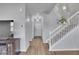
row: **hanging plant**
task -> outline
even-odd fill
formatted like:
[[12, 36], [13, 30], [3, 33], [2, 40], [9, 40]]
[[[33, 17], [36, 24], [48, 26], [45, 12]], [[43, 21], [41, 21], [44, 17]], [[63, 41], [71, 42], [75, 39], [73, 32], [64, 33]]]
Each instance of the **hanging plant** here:
[[63, 24], [67, 23], [67, 21], [64, 17], [63, 15], [58, 21], [58, 24]]

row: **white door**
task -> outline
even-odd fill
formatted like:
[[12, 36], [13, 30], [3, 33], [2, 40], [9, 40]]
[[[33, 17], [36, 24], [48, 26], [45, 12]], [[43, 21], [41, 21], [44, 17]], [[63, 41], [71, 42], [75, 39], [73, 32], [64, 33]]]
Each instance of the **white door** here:
[[42, 36], [42, 23], [41, 19], [36, 19], [34, 22], [34, 36]]
[[32, 16], [32, 37], [37, 36], [42, 36], [43, 26], [43, 17], [41, 16], [37, 13], [35, 16]]

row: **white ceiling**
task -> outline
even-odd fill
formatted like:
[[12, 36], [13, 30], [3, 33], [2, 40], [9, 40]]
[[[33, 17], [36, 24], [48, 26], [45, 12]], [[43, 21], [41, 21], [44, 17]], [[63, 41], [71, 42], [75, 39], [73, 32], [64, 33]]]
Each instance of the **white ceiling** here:
[[[28, 3], [22, 4], [24, 3], [20, 4], [22, 3], [0, 3], [0, 13], [6, 13], [6, 12], [6, 10], [10, 10], [8, 11], [7, 12], [10, 12], [11, 13], [12, 8], [16, 7], [16, 9], [19, 8], [17, 9], [22, 8], [24, 5], [25, 9], [26, 10], [22, 10], [25, 11], [26, 16], [25, 14], [26, 18], [28, 14], [28, 16], [31, 15], [38, 13], [37, 12], [46, 14], [50, 14], [53, 9], [55, 10], [57, 10], [53, 8], [56, 7], [58, 8], [57, 14], [58, 13], [62, 15], [68, 16], [73, 14], [77, 11], [79, 10], [79, 3]], [[63, 11], [62, 6], [66, 6], [67, 8], [67, 10], [65, 11]], [[23, 6], [22, 7], [22, 5], [23, 5]], [[18, 7], [18, 6], [19, 6], [20, 7]], [[14, 10], [15, 10], [15, 9], [14, 8]], [[18, 11], [19, 11], [20, 10], [18, 10]]]
[[[78, 8], [79, 4], [77, 3], [29, 3], [27, 4], [26, 2], [26, 14], [32, 15], [38, 13], [50, 14], [53, 9], [55, 10], [54, 7], [57, 7], [58, 9], [58, 11], [57, 12], [62, 15], [67, 17], [73, 14], [77, 11], [79, 10], [79, 6]], [[64, 6], [65, 6], [68, 8], [64, 11], [62, 7]]]
[[[78, 8], [79, 4], [79, 3], [58, 3], [58, 5], [57, 3], [55, 7], [59, 8], [58, 9], [57, 12], [61, 15], [66, 17], [67, 18], [68, 18], [72, 15], [79, 10], [79, 6]], [[66, 10], [62, 10], [64, 9], [61, 7], [66, 6]]]
[[55, 3], [28, 3], [30, 4], [25, 4], [27, 5], [26, 10], [28, 6], [28, 11], [32, 14], [39, 13], [37, 12], [42, 13], [49, 14], [54, 7], [55, 5]]

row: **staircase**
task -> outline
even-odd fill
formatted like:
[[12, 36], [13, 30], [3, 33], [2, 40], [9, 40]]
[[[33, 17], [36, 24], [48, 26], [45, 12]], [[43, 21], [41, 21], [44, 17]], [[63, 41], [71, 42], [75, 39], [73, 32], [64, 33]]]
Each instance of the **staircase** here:
[[33, 41], [28, 42], [30, 43], [30, 47], [29, 45], [27, 52], [26, 53], [26, 55], [52, 55], [53, 53], [48, 51], [49, 49], [48, 43], [43, 43], [42, 38], [43, 37], [33, 37], [35, 38], [31, 40]]
[[28, 42], [30, 43], [30, 46], [28, 48], [26, 53], [24, 54], [29, 55], [53, 55], [54, 54], [55, 56], [55, 50], [53, 53], [53, 48], [58, 42], [62, 41], [62, 37], [63, 39], [68, 33], [69, 35], [69, 31], [70, 32], [78, 26], [79, 22], [78, 18], [79, 16], [79, 11], [76, 12], [76, 13], [69, 18], [67, 20], [68, 24], [67, 22], [65, 25], [60, 24], [62, 25], [60, 25], [52, 31], [51, 31], [49, 36], [50, 36], [46, 41], [46, 43], [43, 43], [42, 39], [43, 38], [39, 36], [35, 36], [32, 40], [33, 41]]
[[70, 32], [78, 26], [79, 22], [78, 18], [79, 16], [79, 11], [76, 12], [76, 13], [69, 18], [67, 19], [68, 23], [64, 25], [60, 25], [52, 31], [50, 32], [50, 36], [46, 41], [46, 43], [43, 43], [42, 39], [43, 38], [39, 36], [35, 36], [32, 40], [33, 41], [29, 41], [30, 45], [28, 48], [26, 53], [24, 54], [29, 55], [53, 55], [54, 54], [55, 56], [55, 52], [52, 52], [53, 48], [53, 46], [54, 46], [60, 41], [62, 41], [62, 37], [63, 38]]
[[67, 18], [68, 23], [64, 25], [60, 25], [52, 31], [50, 32], [50, 36], [47, 40], [46, 42], [49, 44], [49, 51], [52, 51], [54, 45], [55, 45], [60, 41], [62, 41], [62, 38], [65, 36], [71, 31], [77, 27], [79, 22], [78, 19], [79, 15], [79, 11], [77, 11], [77, 12], [68, 19]]

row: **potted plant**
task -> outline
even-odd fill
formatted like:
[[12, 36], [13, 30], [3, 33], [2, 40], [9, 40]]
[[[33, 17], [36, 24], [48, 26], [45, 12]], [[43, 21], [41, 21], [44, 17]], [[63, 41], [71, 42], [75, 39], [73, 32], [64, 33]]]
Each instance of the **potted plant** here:
[[61, 16], [57, 23], [60, 24], [66, 24], [67, 22], [67, 20], [63, 17], [65, 16]]

